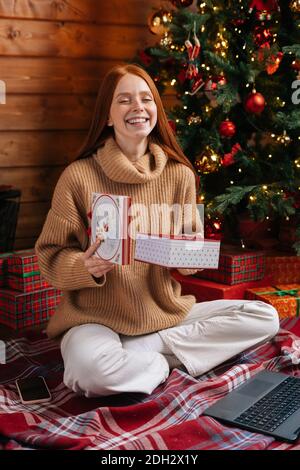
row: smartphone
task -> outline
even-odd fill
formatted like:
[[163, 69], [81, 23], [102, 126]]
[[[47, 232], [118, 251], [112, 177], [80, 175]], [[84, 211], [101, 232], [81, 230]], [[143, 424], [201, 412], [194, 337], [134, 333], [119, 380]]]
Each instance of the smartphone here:
[[38, 377], [33, 377], [24, 379], [20, 379], [16, 380], [16, 384], [20, 397], [22, 403], [27, 404], [31, 404], [47, 402], [51, 400], [51, 394], [46, 383], [45, 379], [41, 376], [36, 376]]

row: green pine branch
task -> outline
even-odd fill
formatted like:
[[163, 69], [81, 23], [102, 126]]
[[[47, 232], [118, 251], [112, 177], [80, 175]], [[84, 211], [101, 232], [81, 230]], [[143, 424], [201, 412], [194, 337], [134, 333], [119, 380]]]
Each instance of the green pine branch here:
[[238, 95], [236, 86], [232, 83], [228, 83], [218, 88], [216, 92], [216, 98], [219, 105], [223, 107], [223, 110], [225, 114], [229, 113], [230, 109], [237, 104], [240, 100], [239, 95]]
[[293, 44], [295, 45], [285, 46], [282, 49], [282, 51], [286, 54], [293, 54], [298, 58], [300, 58], [300, 44]]
[[288, 130], [292, 130], [299, 129], [300, 127], [300, 109], [295, 109], [297, 110], [289, 111], [288, 113], [280, 112], [276, 113], [274, 120], [274, 122], [277, 128], [285, 129]]

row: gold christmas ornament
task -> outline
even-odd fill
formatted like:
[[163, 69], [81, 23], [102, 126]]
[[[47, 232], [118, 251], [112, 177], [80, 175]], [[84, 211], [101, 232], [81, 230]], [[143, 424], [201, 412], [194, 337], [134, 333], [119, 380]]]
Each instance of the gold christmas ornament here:
[[299, 13], [300, 11], [300, 0], [296, 0], [292, 1], [292, 2], [290, 6], [292, 12]]
[[197, 157], [196, 158], [195, 164], [196, 168], [199, 173], [208, 174], [217, 171], [221, 164], [221, 158], [211, 147], [207, 146], [206, 146], [203, 152]]
[[172, 19], [172, 15], [169, 11], [162, 9], [161, 9], [148, 17], [148, 25], [149, 29], [153, 34], [158, 35], [162, 35], [167, 32], [170, 23], [171, 23]]

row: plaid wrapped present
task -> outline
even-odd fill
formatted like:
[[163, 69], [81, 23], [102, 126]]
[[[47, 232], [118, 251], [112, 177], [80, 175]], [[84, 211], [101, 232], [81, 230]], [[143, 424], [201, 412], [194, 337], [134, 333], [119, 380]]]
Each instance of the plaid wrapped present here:
[[300, 284], [281, 284], [274, 286], [269, 286], [266, 288], [262, 288], [248, 289], [245, 294], [246, 298], [250, 300], [254, 300], [254, 299], [263, 301], [272, 305], [277, 309], [280, 318], [284, 318], [297, 316], [298, 317], [300, 313]]
[[272, 283], [279, 284], [300, 283], [300, 256], [288, 256], [281, 253], [276, 252], [271, 254], [266, 257], [266, 275], [270, 275], [272, 278]]
[[32, 292], [46, 288], [52, 288], [46, 281], [41, 278], [38, 262], [34, 249], [30, 249], [14, 252], [7, 260], [7, 281], [6, 285], [10, 288], [16, 290], [26, 293]]
[[263, 279], [265, 272], [265, 254], [261, 251], [244, 250], [235, 246], [229, 246], [223, 245], [221, 250], [218, 270], [206, 269], [197, 273], [197, 277], [215, 281], [219, 283], [233, 285]]
[[55, 312], [56, 308], [60, 301], [62, 293], [58, 290], [53, 288], [45, 289], [31, 293], [22, 293], [8, 289], [0, 289], [0, 323], [10, 327], [16, 330], [43, 323], [49, 319], [51, 315]]
[[7, 258], [13, 253], [2, 253], [4, 254], [0, 254], [0, 287], [4, 287], [6, 285], [7, 267]]

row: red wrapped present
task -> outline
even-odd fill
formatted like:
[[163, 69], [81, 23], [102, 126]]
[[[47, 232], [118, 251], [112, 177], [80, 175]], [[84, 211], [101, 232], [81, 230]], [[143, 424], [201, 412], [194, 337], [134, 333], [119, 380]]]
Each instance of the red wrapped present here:
[[52, 288], [29, 293], [22, 293], [8, 289], [0, 289], [0, 323], [15, 329], [15, 330], [43, 323], [49, 319], [51, 315], [55, 312], [56, 308], [60, 301], [62, 291]]
[[30, 249], [14, 252], [7, 260], [7, 281], [6, 285], [10, 288], [25, 293], [33, 292], [41, 289], [52, 288], [41, 276], [36, 255], [34, 249]]
[[281, 284], [300, 283], [300, 256], [292, 256], [284, 255], [281, 253], [276, 252], [276, 253], [271, 254], [266, 257], [266, 275], [271, 276], [272, 281], [271, 284]]
[[251, 300], [255, 299], [263, 301], [272, 305], [277, 309], [280, 318], [285, 318], [290, 317], [299, 316], [300, 312], [300, 284], [280, 284], [275, 286], [268, 286], [265, 288], [254, 288], [246, 290], [246, 298]]
[[218, 270], [206, 269], [197, 273], [197, 277], [215, 281], [220, 283], [232, 285], [262, 279], [265, 273], [265, 254], [261, 251], [243, 250], [242, 248], [234, 246], [223, 245], [221, 250]]
[[265, 278], [261, 280], [245, 282], [243, 283], [230, 286], [230, 285], [218, 283], [208, 280], [197, 278], [199, 277], [181, 275], [178, 271], [174, 270], [171, 275], [180, 282], [182, 289], [182, 295], [186, 295], [190, 294], [196, 297], [197, 302], [208, 301], [220, 299], [244, 299], [245, 291], [250, 288], [258, 287], [262, 287], [270, 285], [270, 278]]
[[0, 287], [4, 287], [6, 285], [7, 261], [7, 260], [9, 256], [11, 256], [12, 253], [2, 253], [4, 254], [0, 254]]

